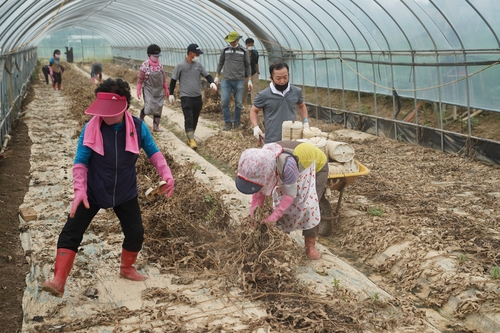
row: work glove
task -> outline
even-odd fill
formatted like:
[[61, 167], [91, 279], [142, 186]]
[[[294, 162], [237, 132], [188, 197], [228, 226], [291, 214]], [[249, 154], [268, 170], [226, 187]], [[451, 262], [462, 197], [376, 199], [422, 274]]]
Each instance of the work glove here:
[[90, 207], [88, 200], [87, 191], [87, 175], [88, 171], [87, 167], [83, 164], [75, 164], [72, 169], [73, 175], [73, 180], [74, 194], [71, 208], [70, 213], [70, 218], [73, 218], [79, 205], [83, 202], [85, 208], [89, 209]]
[[92, 77], [91, 79], [92, 83], [95, 83], [95, 77]]
[[251, 91], [252, 91], [253, 87], [253, 85], [251, 81], [250, 80], [249, 78], [248, 83], [248, 90]]
[[175, 96], [174, 95], [170, 95], [169, 97], [169, 101], [173, 106], [175, 102]]
[[303, 122], [303, 129], [309, 129], [309, 122], [307, 121], [305, 122]]
[[284, 195], [281, 200], [279, 204], [275, 207], [274, 211], [271, 214], [263, 223], [276, 222], [283, 216], [284, 211], [290, 207], [294, 200], [293, 196], [288, 195]]
[[164, 81], [163, 86], [165, 93], [166, 98], [169, 98], [170, 95], [168, 87], [166, 81], [165, 83]]
[[265, 195], [262, 194], [258, 192], [252, 195], [252, 200], [250, 210], [250, 217], [253, 218], [253, 214], [256, 208], [258, 207], [262, 207], [263, 203], [265, 199]]
[[256, 139], [260, 141], [261, 140], [265, 138], [264, 134], [261, 130], [259, 126], [258, 125], [253, 128], [253, 134]]
[[149, 159], [154, 166], [157, 170], [160, 176], [167, 184], [162, 185], [160, 189], [164, 195], [168, 197], [172, 196], [173, 192], [174, 192], [175, 182], [170, 169], [167, 164], [166, 160], [161, 152], [156, 152], [158, 153], [153, 154]]
[[142, 86], [141, 84], [137, 84], [137, 90], [136, 94], [138, 99], [140, 100], [141, 99], [142, 91]]
[[214, 80], [214, 82], [217, 86], [219, 83], [219, 79], [217, 75]]
[[210, 84], [210, 88], [215, 92], [217, 91], [217, 84], [215, 82], [214, 80], [214, 82]]

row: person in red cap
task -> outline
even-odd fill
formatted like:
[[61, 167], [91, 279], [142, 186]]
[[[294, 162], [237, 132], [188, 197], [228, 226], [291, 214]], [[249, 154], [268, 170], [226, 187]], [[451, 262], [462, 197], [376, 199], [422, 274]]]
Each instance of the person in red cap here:
[[276, 223], [276, 227], [287, 233], [296, 230], [302, 230], [307, 256], [313, 260], [321, 259], [321, 253], [315, 249], [316, 239], [319, 234], [319, 224], [321, 220], [319, 201], [325, 191], [328, 177], [328, 165], [325, 153], [310, 143], [303, 143], [296, 141], [280, 141], [273, 143], [265, 144], [261, 149], [257, 148], [246, 149], [241, 155], [238, 165], [238, 172], [235, 183], [238, 190], [245, 194], [252, 194], [252, 200], [249, 214], [253, 218], [254, 209], [263, 205], [266, 196], [273, 196], [274, 211], [262, 223]]
[[83, 129], [79, 139], [73, 169], [74, 194], [70, 212], [66, 223], [58, 238], [57, 249], [53, 279], [42, 284], [42, 289], [58, 297], [62, 297], [67, 278], [71, 270], [74, 259], [87, 228], [100, 209], [112, 208], [119, 219], [124, 235], [121, 255], [120, 276], [135, 281], [144, 281], [146, 277], [139, 273], [133, 265], [142, 246], [144, 237], [144, 231], [138, 199], [138, 190], [136, 178], [136, 163], [139, 156], [139, 149], [143, 149], [165, 183], [161, 188], [162, 193], [170, 198], [174, 190], [174, 179], [163, 154], [159, 151], [147, 126], [141, 119], [132, 116], [128, 110], [131, 97], [129, 83], [120, 79], [107, 79], [95, 89], [96, 99], [85, 113], [93, 116]]

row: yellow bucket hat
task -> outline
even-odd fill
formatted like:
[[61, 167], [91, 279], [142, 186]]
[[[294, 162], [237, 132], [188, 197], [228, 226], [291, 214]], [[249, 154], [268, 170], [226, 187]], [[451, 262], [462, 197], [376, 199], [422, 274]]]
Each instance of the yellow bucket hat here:
[[224, 39], [226, 42], [230, 43], [240, 39], [241, 38], [242, 38], [237, 31], [233, 31], [229, 33]]

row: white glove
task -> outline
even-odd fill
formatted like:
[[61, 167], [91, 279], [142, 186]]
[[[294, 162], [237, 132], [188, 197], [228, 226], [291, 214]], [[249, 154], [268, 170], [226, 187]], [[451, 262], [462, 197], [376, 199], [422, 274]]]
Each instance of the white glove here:
[[214, 80], [214, 82], [217, 86], [219, 83], [219, 79], [217, 75]]
[[175, 97], [172, 93], [169, 97], [169, 102], [173, 105], [175, 102]]
[[253, 87], [253, 85], [251, 81], [250, 80], [249, 78], [248, 83], [248, 87], [249, 91], [252, 91]]
[[309, 122], [304, 122], [303, 125], [303, 129], [309, 129]]
[[214, 82], [210, 84], [210, 88], [215, 92], [217, 91], [217, 84]]
[[263, 132], [261, 130], [259, 126], [255, 126], [253, 129], [253, 134], [256, 139], [260, 141], [261, 140], [265, 137]]

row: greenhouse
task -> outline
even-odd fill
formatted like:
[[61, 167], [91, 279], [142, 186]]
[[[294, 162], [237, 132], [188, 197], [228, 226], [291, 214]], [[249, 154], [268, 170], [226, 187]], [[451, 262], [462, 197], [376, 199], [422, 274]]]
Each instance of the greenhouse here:
[[[500, 73], [500, 1], [491, 0], [155, 0], [147, 2], [126, 0], [9, 0], [0, 2], [0, 181], [1, 225], [13, 226], [0, 243], [16, 242], [18, 257], [0, 249], [0, 259], [24, 269], [16, 284], [9, 285], [9, 266], [0, 269], [0, 299], [17, 300], [16, 307], [0, 324], [24, 332], [440, 332], [500, 332], [498, 247], [499, 241], [500, 89], [495, 87]], [[137, 270], [147, 274], [147, 282], [131, 285], [116, 276], [117, 247], [124, 236], [112, 209], [102, 209], [86, 233], [61, 300], [42, 292], [43, 280], [52, 276], [55, 245], [72, 203], [72, 168], [79, 137], [93, 118], [84, 113], [97, 98], [94, 65], [99, 64], [104, 80], [122, 78], [131, 89], [126, 112], [143, 121], [172, 171], [176, 189], [173, 198], [158, 198], [164, 184], [142, 152], [137, 162], [137, 195], [146, 234]], [[321, 227], [317, 245], [323, 257], [312, 264], [298, 261], [308, 247], [306, 234], [265, 232], [248, 217], [248, 208], [255, 209], [253, 196], [244, 196], [238, 186], [240, 156], [245, 150], [263, 147], [268, 111], [254, 102], [276, 87], [272, 65], [287, 64], [289, 84], [302, 94], [287, 138], [283, 121], [281, 139], [293, 141], [293, 124], [299, 124], [301, 142], [310, 142], [326, 154], [329, 175], [325, 195], [315, 194]], [[258, 55], [257, 83], [253, 88], [245, 81], [241, 121], [225, 129], [223, 82], [229, 82], [228, 63], [220, 65], [232, 31], [237, 33], [242, 51]], [[196, 44], [202, 73], [199, 121], [189, 133], [186, 117], [186, 101], [179, 91], [178, 65], [186, 61], [190, 44]], [[143, 112], [147, 106], [139, 77], [153, 43], [160, 48], [165, 100], [161, 117]], [[62, 88], [48, 78], [42, 67], [53, 63], [57, 49], [60, 54]], [[4, 168], [17, 159], [24, 160], [23, 167]], [[279, 200], [260, 202], [272, 211]], [[332, 157], [340, 147], [349, 158]], [[238, 106], [236, 92], [228, 107]], [[19, 156], [24, 140], [29, 152]], [[250, 37], [255, 54], [244, 44]], [[253, 244], [268, 244], [267, 250]], [[253, 112], [259, 116], [255, 127]]]

